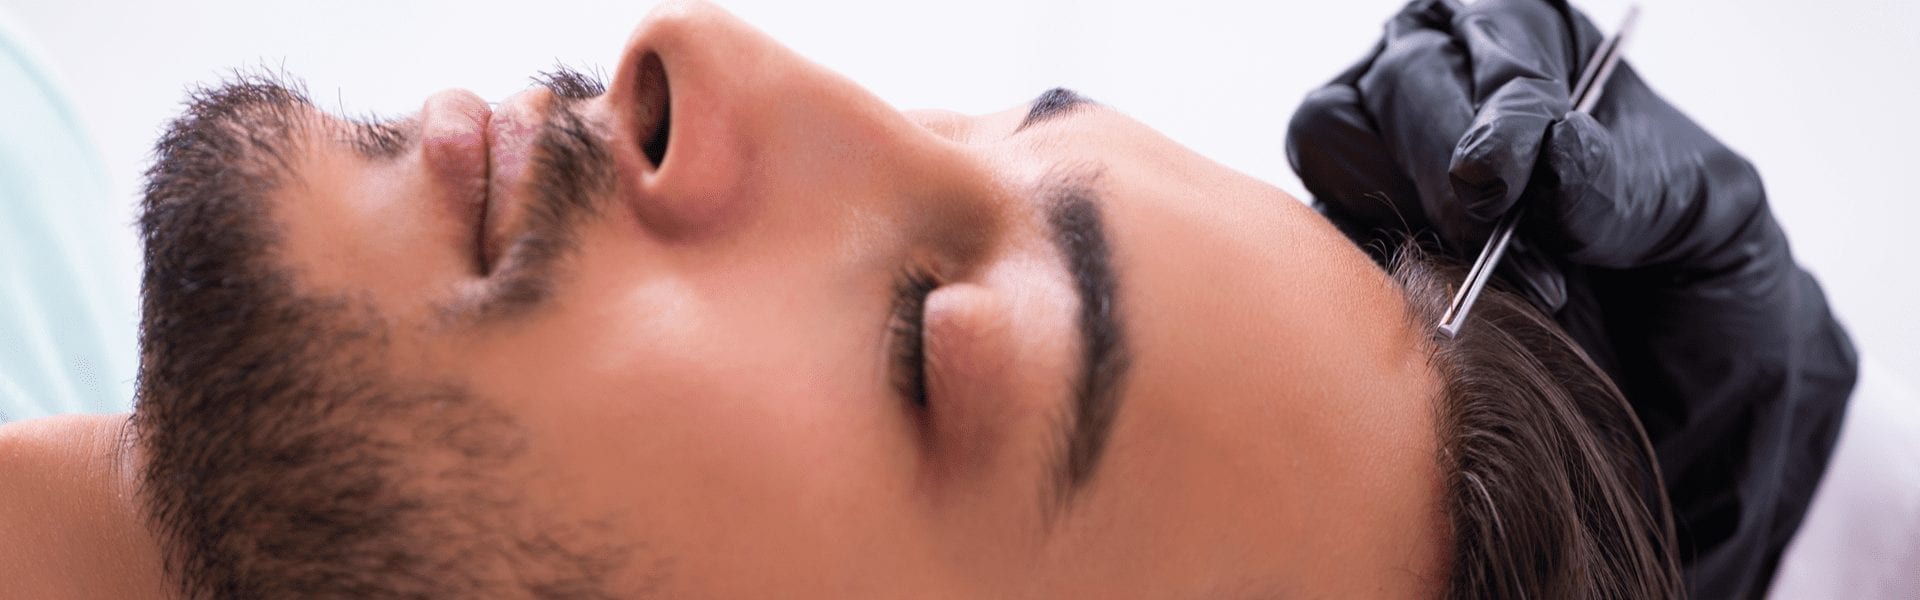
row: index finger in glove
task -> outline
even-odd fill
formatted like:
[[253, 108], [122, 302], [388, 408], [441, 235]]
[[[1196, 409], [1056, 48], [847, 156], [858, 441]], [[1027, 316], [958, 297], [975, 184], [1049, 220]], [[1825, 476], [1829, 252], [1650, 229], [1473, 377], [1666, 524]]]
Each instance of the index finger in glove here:
[[1453, 19], [1452, 30], [1470, 58], [1476, 112], [1472, 126], [1460, 139], [1451, 156], [1449, 171], [1455, 194], [1465, 204], [1467, 215], [1481, 222], [1491, 222], [1510, 209], [1528, 185], [1549, 127], [1570, 109], [1573, 81], [1598, 41], [1589, 24], [1564, 3], [1535, 0], [1484, 0], [1465, 9]]
[[1370, 55], [1327, 85], [1309, 94], [1290, 119], [1286, 140], [1288, 160], [1314, 198], [1331, 209], [1330, 214], [1355, 222], [1342, 224], [1356, 230], [1387, 229], [1416, 230], [1429, 227], [1411, 181], [1401, 172], [1361, 103], [1358, 91], [1351, 85], [1370, 65], [1383, 47], [1377, 45]]
[[1415, 1], [1388, 23], [1384, 50], [1356, 84], [1362, 106], [1371, 117], [1390, 156], [1417, 190], [1422, 210], [1448, 244], [1464, 249], [1475, 229], [1454, 197], [1447, 168], [1456, 142], [1471, 124], [1474, 110], [1469, 83], [1467, 59], [1448, 33], [1441, 29], [1459, 5], [1445, 0]]

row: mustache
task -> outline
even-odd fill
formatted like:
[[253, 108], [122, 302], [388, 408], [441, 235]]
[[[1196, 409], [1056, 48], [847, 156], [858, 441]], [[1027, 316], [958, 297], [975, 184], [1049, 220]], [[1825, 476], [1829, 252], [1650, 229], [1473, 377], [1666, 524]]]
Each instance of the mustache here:
[[535, 81], [552, 92], [556, 98], [547, 105], [542, 128], [533, 145], [532, 181], [534, 186], [533, 206], [536, 225], [548, 227], [571, 226], [598, 209], [596, 199], [612, 189], [614, 181], [613, 162], [603, 136], [578, 111], [585, 101], [605, 94], [606, 86], [602, 77], [562, 66], [535, 76]]
[[581, 100], [593, 98], [604, 94], [606, 90], [605, 73], [596, 67], [584, 71], [562, 64], [557, 64], [552, 68], [534, 75], [532, 79], [534, 83], [547, 88], [558, 98], [570, 100]]

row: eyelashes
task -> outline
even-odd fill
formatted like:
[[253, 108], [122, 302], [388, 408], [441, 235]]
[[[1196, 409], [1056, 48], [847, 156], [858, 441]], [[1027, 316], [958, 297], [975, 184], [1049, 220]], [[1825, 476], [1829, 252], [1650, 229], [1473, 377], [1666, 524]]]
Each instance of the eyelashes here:
[[939, 285], [938, 280], [930, 273], [923, 270], [909, 269], [900, 274], [896, 282], [890, 330], [892, 354], [891, 379], [897, 394], [919, 408], [925, 408], [928, 404], [927, 379], [924, 334], [926, 300]]

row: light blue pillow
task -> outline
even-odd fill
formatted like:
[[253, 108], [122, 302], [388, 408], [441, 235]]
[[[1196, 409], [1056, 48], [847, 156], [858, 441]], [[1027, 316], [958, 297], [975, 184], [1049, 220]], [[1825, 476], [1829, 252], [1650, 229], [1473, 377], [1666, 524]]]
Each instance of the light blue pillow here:
[[0, 423], [62, 413], [123, 411], [130, 408], [136, 362], [137, 293], [136, 257], [129, 256], [130, 210], [111, 196], [105, 171], [74, 111], [14, 21], [0, 12]]

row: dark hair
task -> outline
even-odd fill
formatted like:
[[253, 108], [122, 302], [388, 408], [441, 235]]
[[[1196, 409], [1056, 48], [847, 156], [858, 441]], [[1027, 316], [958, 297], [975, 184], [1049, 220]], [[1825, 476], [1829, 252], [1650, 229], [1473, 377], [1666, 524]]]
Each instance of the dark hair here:
[[1481, 293], [1462, 331], [1450, 338], [1434, 327], [1463, 277], [1462, 269], [1408, 242], [1386, 261], [1389, 276], [1405, 291], [1414, 325], [1428, 332], [1432, 364], [1442, 383], [1436, 406], [1445, 507], [1451, 531], [1452, 561], [1447, 597], [1467, 599], [1508, 598], [1675, 598], [1683, 595], [1674, 549], [1673, 523], [1647, 437], [1618, 388], [1552, 320], [1520, 296], [1494, 284]]

